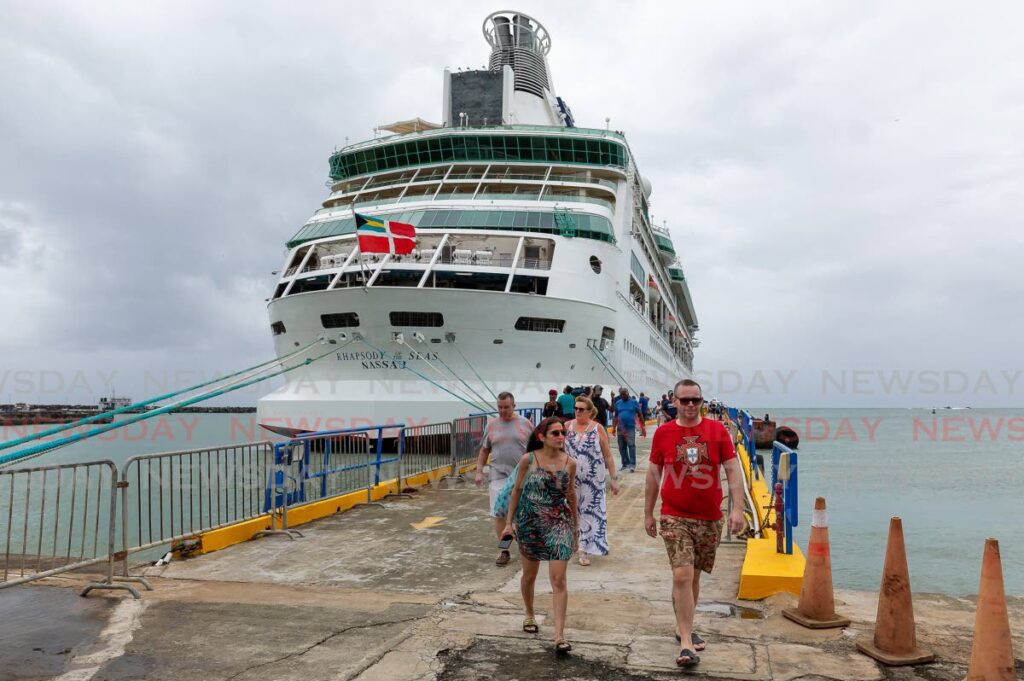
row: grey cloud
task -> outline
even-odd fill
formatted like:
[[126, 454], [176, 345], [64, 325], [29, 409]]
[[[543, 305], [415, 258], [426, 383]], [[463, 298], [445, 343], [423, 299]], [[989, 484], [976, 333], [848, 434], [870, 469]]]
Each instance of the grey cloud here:
[[8, 265], [12, 263], [19, 257], [21, 250], [21, 237], [19, 233], [12, 228], [0, 223], [0, 266]]
[[[703, 3], [531, 2], [519, 4], [551, 30], [553, 82], [583, 125], [624, 130], [654, 191], [654, 214], [672, 229], [703, 325], [697, 365], [708, 370], [736, 367], [925, 366], [1016, 367], [1024, 277], [1013, 256], [1021, 252], [1024, 110], [1024, 53], [1013, 29], [1024, 17], [1018, 4], [998, 3], [974, 14], [948, 3], [759, 6]], [[439, 119], [442, 67], [480, 66], [488, 55], [478, 27], [487, 11], [468, 1], [436, 5], [323, 3], [287, 7], [194, 3], [98, 6], [14, 4], [0, 27], [0, 77], [6, 105], [0, 109], [0, 206], [30, 206], [31, 225], [0, 216], [0, 272], [6, 315], [18, 325], [0, 332], [0, 351], [10, 367], [114, 368], [125, 374], [123, 390], [141, 394], [144, 367], [226, 371], [270, 356], [265, 307], [286, 241], [324, 198], [328, 155], [337, 145], [370, 137], [380, 123], [417, 116]], [[795, 404], [816, 398], [812, 392], [777, 399]]]

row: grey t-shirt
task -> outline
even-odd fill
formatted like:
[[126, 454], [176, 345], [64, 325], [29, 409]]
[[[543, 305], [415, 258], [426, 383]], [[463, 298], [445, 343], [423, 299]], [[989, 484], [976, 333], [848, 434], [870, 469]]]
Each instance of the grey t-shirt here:
[[490, 449], [490, 481], [504, 481], [510, 474], [526, 450], [533, 427], [532, 422], [518, 414], [512, 420], [504, 421], [497, 417], [490, 420], [487, 424], [480, 447]]

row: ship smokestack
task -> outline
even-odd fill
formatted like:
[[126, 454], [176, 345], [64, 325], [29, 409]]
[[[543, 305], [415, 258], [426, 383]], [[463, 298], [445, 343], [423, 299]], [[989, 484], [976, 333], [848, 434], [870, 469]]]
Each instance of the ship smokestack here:
[[552, 91], [546, 58], [551, 46], [550, 36], [544, 27], [535, 19], [519, 12], [502, 11], [491, 14], [484, 22], [483, 29], [484, 36], [492, 50], [489, 60], [489, 70], [498, 72], [505, 66], [510, 66], [515, 73], [514, 89], [544, 98], [544, 90]]

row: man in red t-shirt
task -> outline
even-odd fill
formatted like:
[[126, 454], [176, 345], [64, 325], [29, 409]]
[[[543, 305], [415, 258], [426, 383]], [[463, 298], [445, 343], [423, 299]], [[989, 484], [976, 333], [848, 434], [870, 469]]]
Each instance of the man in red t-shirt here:
[[703, 399], [699, 384], [686, 378], [675, 385], [673, 399], [677, 407], [677, 418], [657, 428], [653, 439], [646, 482], [645, 528], [650, 537], [657, 537], [658, 531], [653, 509], [661, 491], [660, 529], [673, 571], [673, 601], [676, 613], [677, 632], [682, 648], [675, 662], [680, 666], [692, 666], [701, 660], [694, 651], [704, 650], [705, 642], [693, 630], [693, 618], [699, 594], [700, 571], [711, 573], [723, 524], [722, 495], [719, 466], [725, 467], [733, 509], [728, 519], [731, 533], [738, 534], [745, 528], [743, 476], [729, 433], [721, 422], [701, 418], [700, 410]]

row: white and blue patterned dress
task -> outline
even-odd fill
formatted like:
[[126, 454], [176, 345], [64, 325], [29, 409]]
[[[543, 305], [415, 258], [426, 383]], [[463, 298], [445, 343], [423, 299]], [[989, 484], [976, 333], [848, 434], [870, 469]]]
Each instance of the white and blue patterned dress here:
[[609, 553], [607, 538], [607, 521], [605, 488], [607, 476], [607, 471], [601, 450], [597, 423], [593, 422], [589, 428], [582, 434], [570, 427], [566, 428], [565, 446], [567, 453], [575, 459], [577, 464], [577, 481], [576, 490], [578, 503], [580, 526], [580, 551], [593, 555], [605, 555]]

